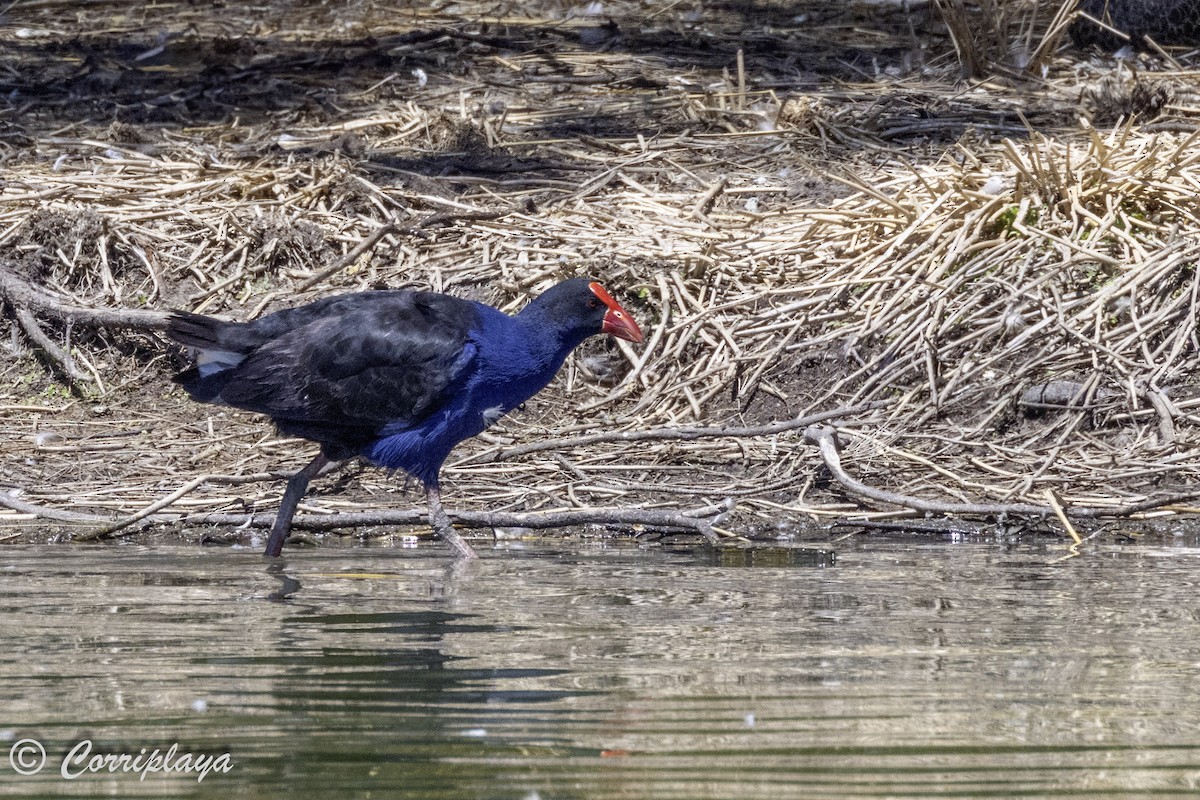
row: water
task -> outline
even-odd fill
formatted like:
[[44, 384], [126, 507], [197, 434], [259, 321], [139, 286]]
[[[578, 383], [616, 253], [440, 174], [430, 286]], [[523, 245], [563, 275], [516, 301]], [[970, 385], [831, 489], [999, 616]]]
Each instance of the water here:
[[[809, 550], [665, 552], [629, 546], [535, 545], [485, 553], [477, 564], [452, 566], [437, 547], [298, 550], [270, 567], [251, 550], [138, 545], [10, 547], [0, 550], [0, 793], [11, 796], [325, 798], [742, 798], [1191, 797], [1200, 783], [1200, 639], [1196, 595], [1200, 550], [1159, 541], [1101, 548], [1063, 563], [1056, 543], [856, 538]], [[94, 755], [164, 750], [227, 758], [228, 771], [152, 773], [59, 771], [65, 754], [88, 740]], [[7, 750], [22, 739], [36, 739], [48, 753], [44, 770], [22, 777], [8, 763]]]

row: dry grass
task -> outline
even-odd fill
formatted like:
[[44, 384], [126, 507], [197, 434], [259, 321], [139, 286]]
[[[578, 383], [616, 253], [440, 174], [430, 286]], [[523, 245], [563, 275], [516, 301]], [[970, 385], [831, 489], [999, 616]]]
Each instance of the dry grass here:
[[1078, 0], [1062, 0], [1058, 3], [1040, 0], [983, 0], [970, 9], [962, 0], [936, 0], [965, 74], [973, 78], [985, 78], [997, 71], [1013, 73], [1043, 74], [1048, 68], [1071, 23]]
[[[234, 118], [220, 105], [239, 83], [181, 105], [110, 108], [117, 125], [55, 94], [12, 120], [0, 206], [0, 253], [16, 271], [72, 299], [100, 306], [182, 307], [244, 318], [336, 291], [409, 285], [484, 299], [512, 311], [551, 282], [580, 271], [600, 276], [644, 325], [645, 346], [591, 344], [548, 393], [451, 458], [448, 503], [496, 509], [737, 500], [761, 521], [898, 514], [859, 506], [813, 477], [820, 459], [797, 435], [569, 448], [502, 460], [510, 444], [597, 430], [767, 421], [874, 399], [887, 407], [842, 424], [845, 466], [865, 482], [928, 498], [1043, 503], [1048, 488], [1066, 505], [1121, 507], [1193, 485], [1200, 476], [1197, 308], [1198, 160], [1191, 107], [1177, 92], [1154, 92], [1162, 118], [1107, 121], [1155, 78], [1118, 72], [1109, 61], [1058, 50], [1061, 3], [1042, 3], [1041, 16], [997, 19], [1022, 31], [1035, 74], [961, 85], [952, 44], [935, 18], [916, 29], [894, 12], [767, 6], [750, 21], [668, 4], [609, 3], [604, 16], [554, 4], [449, 15], [353, 4], [337, 12], [298, 4], [273, 21], [213, 20], [182, 4], [165, 11], [166, 49], [143, 70], [134, 59], [157, 46], [144, 25], [99, 4], [87, 8], [107, 22], [92, 46], [137, 74], [143, 103], [167, 82], [186, 94], [205, 73], [196, 64], [219, 45], [247, 51], [231, 61], [273, 96]], [[301, 465], [311, 448], [276, 438], [258, 418], [193, 405], [163, 382], [173, 363], [150, 335], [94, 335], [51, 328], [91, 378], [73, 400], [45, 382], [29, 359], [8, 355], [4, 397], [6, 480], [40, 503], [130, 513], [203, 474], [250, 475]], [[381, 472], [349, 470], [338, 489], [308, 503], [325, 510], [410, 504]], [[209, 510], [271, 504], [278, 483], [200, 486], [172, 508]], [[40, 68], [74, 57], [47, 47], [22, 54]], [[375, 247], [333, 270], [383, 226], [392, 226]], [[998, 60], [987, 45], [972, 72]], [[1076, 121], [1086, 107], [1103, 128]]]

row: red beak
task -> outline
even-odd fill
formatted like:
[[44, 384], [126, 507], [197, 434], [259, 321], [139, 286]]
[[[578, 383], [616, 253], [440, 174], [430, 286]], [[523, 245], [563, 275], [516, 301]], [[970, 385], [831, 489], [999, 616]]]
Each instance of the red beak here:
[[589, 284], [589, 288], [608, 308], [603, 320], [602, 332], [607, 333], [617, 338], [636, 343], [643, 341], [643, 335], [635, 321], [607, 292], [599, 283], [594, 282]]

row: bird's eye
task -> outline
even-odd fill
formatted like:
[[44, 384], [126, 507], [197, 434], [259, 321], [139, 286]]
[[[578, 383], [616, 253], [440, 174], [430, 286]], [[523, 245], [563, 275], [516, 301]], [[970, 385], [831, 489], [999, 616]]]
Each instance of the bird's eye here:
[[599, 305], [598, 299], [593, 298], [588, 300], [588, 304], [589, 308], [596, 309]]

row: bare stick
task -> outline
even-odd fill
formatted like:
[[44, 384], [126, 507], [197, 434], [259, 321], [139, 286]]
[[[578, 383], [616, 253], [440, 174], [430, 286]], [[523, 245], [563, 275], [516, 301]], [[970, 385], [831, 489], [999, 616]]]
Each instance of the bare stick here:
[[652, 441], [656, 440], [681, 441], [709, 438], [742, 438], [768, 436], [808, 426], [831, 419], [846, 416], [890, 405], [887, 401], [872, 401], [760, 426], [750, 427], [664, 427], [645, 430], [598, 433], [530, 443], [511, 448], [495, 454], [491, 460], [501, 461], [515, 458], [534, 452], [563, 449], [600, 443]]
[[395, 233], [409, 237], [418, 235], [427, 228], [463, 220], [483, 220], [496, 219], [510, 212], [506, 210], [467, 209], [461, 211], [433, 213], [412, 226], [401, 227], [393, 222], [386, 223], [377, 228], [355, 248], [332, 265], [319, 271], [300, 283], [297, 290], [304, 291], [351, 265], [372, 248], [388, 234]]
[[133, 514], [97, 529], [76, 536], [74, 540], [81, 541], [110, 537], [115, 533], [149, 516], [155, 512], [170, 505], [179, 499], [185, 496], [209, 480], [210, 476], [202, 475], [190, 481], [171, 494], [141, 509]]
[[30, 339], [59, 369], [72, 384], [92, 381], [91, 377], [76, 368], [73, 360], [68, 352], [56, 344], [42, 329], [34, 316], [26, 307], [16, 307], [15, 312], [20, 325]]
[[168, 314], [163, 312], [128, 309], [111, 309], [86, 307], [65, 303], [43, 289], [35, 286], [18, 277], [7, 264], [0, 263], [0, 296], [16, 309], [29, 309], [36, 310], [56, 319], [66, 320], [89, 327], [120, 328], [143, 330], [161, 330], [166, 328]]
[[812, 426], [805, 431], [805, 438], [818, 446], [822, 459], [829, 470], [840, 483], [854, 493], [870, 499], [928, 513], [974, 515], [992, 515], [1009, 514], [1041, 516], [1052, 513], [1051, 507], [1017, 503], [944, 503], [896, 493], [868, 486], [850, 476], [842, 466], [834, 429], [828, 426]]
[[109, 522], [107, 518], [99, 515], [76, 512], [39, 505], [19, 499], [19, 490], [11, 490], [0, 494], [0, 506], [22, 513], [31, 514], [42, 519], [73, 523], [87, 523], [92, 524]]
[[[462, 527], [473, 528], [511, 527], [541, 529], [593, 525], [624, 529], [645, 527], [696, 533], [717, 544], [722, 538], [713, 528], [713, 523], [736, 506], [732, 499], [721, 503], [676, 511], [628, 508], [596, 508], [530, 512], [477, 512], [463, 511], [447, 513], [446, 517]], [[428, 522], [428, 513], [421, 509], [329, 514], [301, 514], [292, 519], [291, 528], [317, 531], [362, 526], [402, 525], [420, 526]], [[233, 514], [215, 512], [194, 514], [152, 514], [139, 520], [145, 524], [171, 524], [247, 526], [264, 528], [272, 526], [277, 515], [269, 513]], [[11, 493], [0, 493], [0, 506], [46, 519], [72, 523], [113, 524], [112, 520], [99, 515], [68, 511], [39, 505], [22, 500]]]
[[374, 247], [385, 236], [397, 230], [397, 226], [393, 221], [379, 226], [356, 247], [343, 257], [333, 264], [319, 271], [303, 281], [297, 287], [300, 292], [308, 289], [332, 275], [344, 269], [355, 262], [365, 253]]
[[1154, 409], [1158, 418], [1159, 444], [1165, 448], [1175, 447], [1176, 439], [1171, 404], [1162, 391], [1153, 387], [1147, 387], [1142, 396]]
[[1055, 515], [1063, 526], [1068, 535], [1073, 539], [1072, 550], [1082, 544], [1082, 539], [1071, 522], [1068, 518], [1061, 503], [1055, 494], [1052, 489], [1047, 488], [1045, 491], [1046, 498]]
[[[715, 544], [721, 542], [721, 535], [713, 529], [713, 520], [735, 508], [732, 500], [720, 504], [679, 511], [625, 508], [597, 508], [531, 512], [480, 512], [460, 511], [446, 514], [454, 523], [467, 528], [515, 527], [539, 530], [590, 525], [627, 529], [645, 527], [696, 533]], [[294, 518], [293, 527], [309, 530], [327, 530], [339, 528], [382, 525], [423, 525], [429, 518], [422, 509], [389, 511], [329, 514], [305, 514]], [[265, 528], [273, 518], [267, 514], [195, 514], [173, 520], [199, 525], [247, 525]]]
[[691, 216], [708, 224], [712, 227], [717, 227], [707, 216], [718, 198], [728, 185], [728, 176], [722, 176], [719, 180], [714, 182], [698, 200], [692, 209]]

